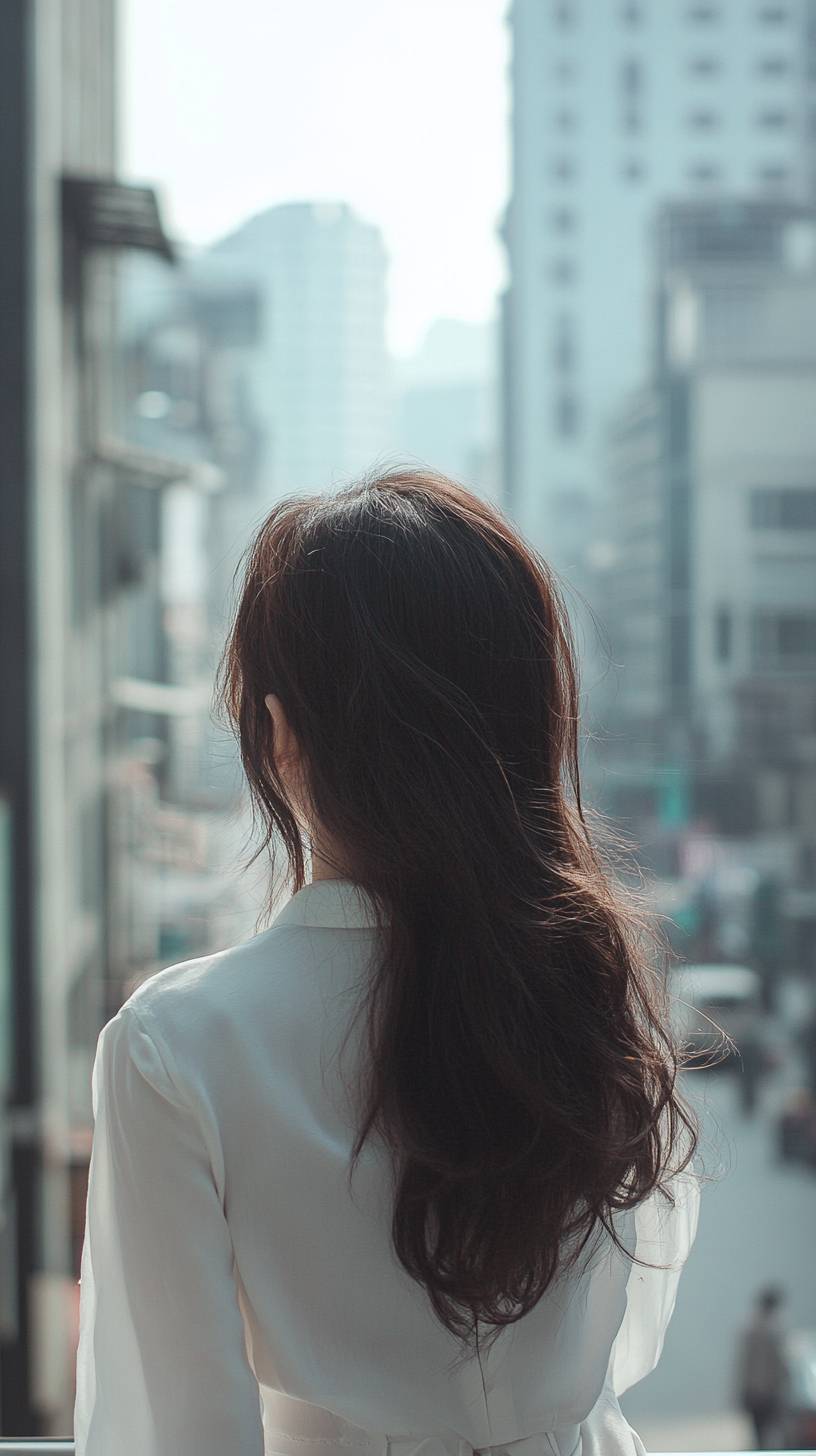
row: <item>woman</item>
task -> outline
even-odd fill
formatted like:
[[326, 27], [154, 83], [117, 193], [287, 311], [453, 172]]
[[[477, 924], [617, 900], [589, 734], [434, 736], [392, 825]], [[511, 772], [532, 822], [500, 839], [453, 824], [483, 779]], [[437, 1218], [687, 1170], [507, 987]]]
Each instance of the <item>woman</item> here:
[[234, 725], [265, 848], [283, 841], [293, 893], [266, 929], [244, 944], [161, 971], [142, 984], [100, 1034], [93, 1080], [95, 1126], [83, 1257], [75, 1426], [78, 1456], [332, 1456], [354, 1452], [468, 1456], [474, 1448], [550, 1456], [643, 1451], [617, 1399], [656, 1364], [697, 1219], [696, 1129], [675, 1088], [677, 1061], [639, 923], [606, 873], [586, 827], [579, 794], [576, 672], [565, 613], [551, 571], [496, 509], [434, 472], [393, 470], [324, 496], [294, 495], [276, 505], [255, 537], [219, 676], [219, 697]]

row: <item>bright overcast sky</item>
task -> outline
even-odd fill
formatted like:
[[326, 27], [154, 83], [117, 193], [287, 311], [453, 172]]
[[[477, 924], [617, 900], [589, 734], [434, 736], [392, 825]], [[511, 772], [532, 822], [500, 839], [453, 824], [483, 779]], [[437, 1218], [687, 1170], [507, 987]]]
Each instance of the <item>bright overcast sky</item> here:
[[381, 226], [390, 260], [389, 342], [398, 354], [416, 347], [432, 319], [442, 316], [478, 321], [490, 318], [505, 277], [504, 250], [496, 231], [507, 198], [509, 161], [508, 0], [282, 0], [120, 0], [122, 103], [120, 155], [124, 176], [159, 186], [166, 225], [177, 238], [206, 244], [265, 206], [292, 199], [346, 200], [363, 218]]

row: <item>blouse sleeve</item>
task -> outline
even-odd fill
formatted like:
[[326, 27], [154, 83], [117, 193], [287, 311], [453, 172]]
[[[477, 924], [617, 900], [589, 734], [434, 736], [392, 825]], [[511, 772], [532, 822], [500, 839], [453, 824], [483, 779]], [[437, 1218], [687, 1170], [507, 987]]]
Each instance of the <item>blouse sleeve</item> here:
[[126, 1005], [100, 1032], [92, 1078], [94, 1127], [80, 1283], [80, 1307], [74, 1430], [77, 1456], [222, 1456], [227, 1452], [263, 1456], [260, 1390], [249, 1363], [234, 1277], [231, 1239], [207, 1150], [195, 1114], [169, 1073], [157, 1045], [134, 1008]]
[[680, 1276], [696, 1235], [699, 1214], [700, 1180], [689, 1166], [670, 1180], [674, 1206], [659, 1192], [653, 1193], [635, 1209], [635, 1257], [663, 1267], [648, 1267], [633, 1262], [628, 1275], [626, 1310], [612, 1348], [607, 1381], [617, 1396], [641, 1380], [655, 1368], [661, 1355], [666, 1331], [674, 1310]]

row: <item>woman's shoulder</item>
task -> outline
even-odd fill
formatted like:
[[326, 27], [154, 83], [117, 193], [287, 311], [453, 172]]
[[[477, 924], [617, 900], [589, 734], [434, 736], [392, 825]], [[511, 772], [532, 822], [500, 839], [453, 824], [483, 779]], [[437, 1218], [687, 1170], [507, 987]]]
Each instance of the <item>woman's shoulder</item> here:
[[260, 979], [268, 997], [270, 978], [284, 973], [297, 958], [297, 951], [283, 926], [278, 931], [274, 925], [243, 942], [171, 965], [152, 974], [139, 984], [124, 1003], [119, 1014], [133, 1015], [151, 1035], [179, 1048], [185, 1045], [207, 1044], [237, 1018], [244, 1021]]

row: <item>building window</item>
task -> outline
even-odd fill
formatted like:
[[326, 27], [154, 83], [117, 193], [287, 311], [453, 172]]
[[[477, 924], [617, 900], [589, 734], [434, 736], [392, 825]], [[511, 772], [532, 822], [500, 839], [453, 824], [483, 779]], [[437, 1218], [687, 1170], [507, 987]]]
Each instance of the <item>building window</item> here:
[[570, 259], [566, 259], [562, 258], [555, 261], [552, 266], [551, 275], [554, 282], [561, 285], [567, 285], [575, 281], [576, 273], [575, 263]]
[[554, 365], [561, 372], [567, 374], [574, 368], [576, 360], [575, 338], [572, 318], [563, 314], [557, 321], [554, 348]]
[[577, 6], [573, 3], [555, 3], [554, 8], [553, 17], [556, 25], [562, 28], [568, 28], [574, 26], [577, 19]]
[[778, 612], [761, 610], [754, 613], [752, 621], [752, 655], [755, 666], [765, 666], [794, 667], [801, 664], [809, 664], [816, 659], [816, 612]]
[[576, 76], [576, 63], [571, 60], [563, 59], [556, 64], [555, 73], [559, 81], [567, 81], [574, 80]]
[[786, 183], [789, 179], [789, 170], [782, 164], [766, 164], [758, 170], [758, 180], [762, 186], [776, 187]]
[[643, 70], [640, 60], [634, 57], [628, 57], [621, 63], [621, 84], [624, 91], [629, 96], [639, 95], [642, 89], [643, 75]]
[[557, 179], [561, 181], [566, 181], [573, 180], [576, 174], [576, 164], [572, 159], [564, 158], [560, 158], [555, 161], [552, 166], [552, 175]]
[[554, 231], [564, 233], [569, 233], [575, 230], [577, 219], [575, 212], [567, 208], [558, 208], [553, 211], [551, 220]]
[[689, 117], [689, 124], [693, 129], [698, 130], [710, 131], [719, 127], [721, 123], [721, 118], [719, 114], [713, 111], [707, 110], [702, 110], [691, 113]]
[[638, 182], [642, 180], [645, 174], [645, 170], [643, 165], [640, 161], [634, 160], [629, 160], [623, 164], [622, 173], [624, 179], [630, 182]]
[[715, 653], [718, 661], [728, 661], [731, 655], [732, 639], [732, 619], [730, 607], [721, 606], [716, 609], [714, 622], [715, 638]]
[[636, 134], [640, 132], [642, 128], [642, 117], [638, 112], [632, 111], [626, 111], [623, 117], [623, 130], [629, 134]]
[[624, 24], [635, 27], [641, 24], [644, 19], [644, 14], [643, 5], [630, 0], [630, 3], [624, 4], [621, 15], [621, 18]]
[[783, 56], [768, 56], [761, 59], [758, 65], [759, 72], [762, 76], [771, 77], [783, 76], [788, 74], [790, 70], [790, 63], [787, 57]]
[[690, 58], [689, 69], [696, 77], [709, 77], [720, 74], [722, 68], [720, 58], [708, 55], [701, 55]]
[[778, 130], [787, 126], [790, 120], [788, 112], [778, 110], [767, 110], [760, 113], [757, 119], [760, 126], [767, 129], [774, 129]]
[[575, 394], [568, 392], [563, 392], [557, 395], [555, 413], [555, 424], [556, 432], [563, 438], [573, 438], [579, 433], [579, 416], [577, 400]]
[[689, 180], [693, 183], [699, 183], [708, 184], [721, 181], [722, 175], [719, 167], [710, 163], [697, 163], [690, 167], [687, 173]]
[[752, 527], [780, 530], [816, 530], [816, 487], [784, 487], [757, 489], [752, 491], [750, 499], [750, 522]]
[[577, 121], [577, 115], [575, 111], [566, 109], [562, 109], [555, 114], [555, 124], [557, 129], [562, 132], [570, 132], [575, 129]]
[[720, 17], [719, 7], [714, 4], [693, 4], [688, 7], [687, 16], [688, 20], [694, 23], [709, 23], [717, 21]]
[[790, 19], [790, 14], [788, 8], [783, 5], [776, 5], [768, 4], [760, 7], [757, 13], [757, 18], [761, 24], [786, 24]]

